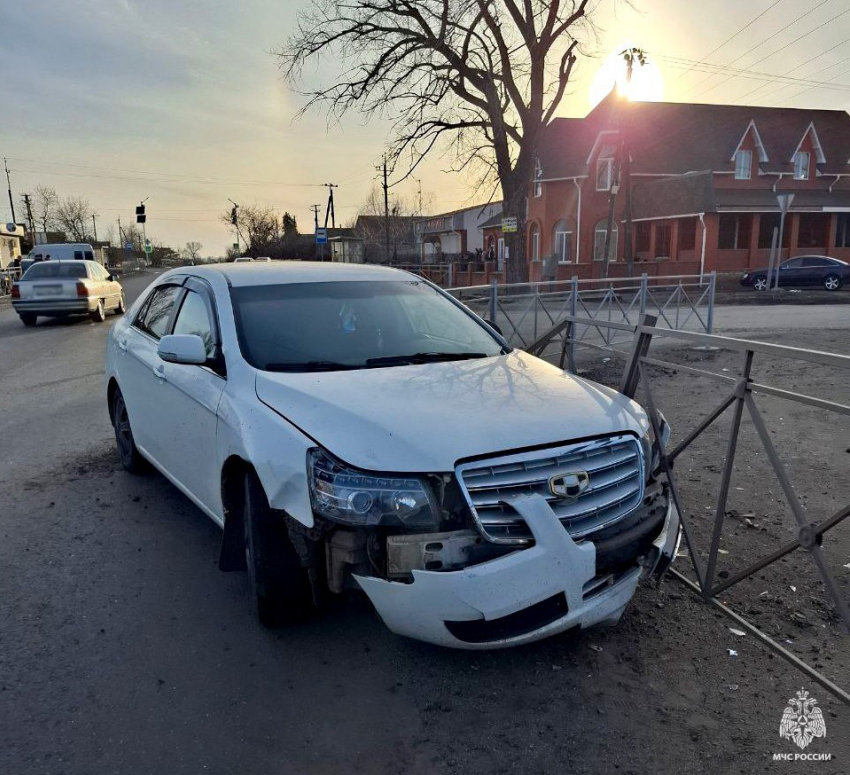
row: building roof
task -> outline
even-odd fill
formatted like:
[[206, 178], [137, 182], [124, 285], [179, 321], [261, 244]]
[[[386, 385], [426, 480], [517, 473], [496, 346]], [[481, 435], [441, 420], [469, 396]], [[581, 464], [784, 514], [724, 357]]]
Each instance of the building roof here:
[[846, 111], [681, 103], [623, 101], [611, 94], [583, 119], [567, 118], [554, 120], [542, 138], [539, 151], [543, 180], [588, 175], [588, 158], [602, 131], [616, 131], [622, 119], [629, 122], [633, 174], [680, 174], [701, 170], [730, 170], [732, 157], [751, 121], [755, 124], [768, 160], [760, 163], [762, 169], [777, 172], [790, 172], [793, 168], [793, 155], [810, 126], [814, 125], [825, 160], [817, 166], [822, 173], [850, 173], [850, 116]]

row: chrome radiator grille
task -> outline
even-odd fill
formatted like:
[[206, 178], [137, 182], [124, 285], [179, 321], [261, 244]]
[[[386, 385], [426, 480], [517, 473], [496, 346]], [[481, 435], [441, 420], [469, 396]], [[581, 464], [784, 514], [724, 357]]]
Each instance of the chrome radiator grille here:
[[[511, 496], [534, 493], [543, 496], [573, 538], [581, 538], [621, 520], [639, 505], [643, 497], [645, 477], [641, 443], [632, 435], [620, 435], [595, 440], [461, 464], [456, 469], [457, 479], [481, 529], [489, 540], [501, 543], [523, 543], [532, 537], [527, 525], [509, 505]], [[580, 471], [587, 472], [590, 480], [588, 488], [575, 498], [566, 499], [553, 495], [549, 488], [549, 480], [556, 476]]]

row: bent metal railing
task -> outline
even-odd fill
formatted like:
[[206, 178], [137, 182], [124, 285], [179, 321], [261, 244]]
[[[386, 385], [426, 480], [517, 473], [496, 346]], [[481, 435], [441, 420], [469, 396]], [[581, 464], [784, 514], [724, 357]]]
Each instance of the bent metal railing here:
[[[654, 436], [659, 445], [661, 470], [669, 483], [671, 496], [680, 514], [683, 533], [696, 578], [696, 583], [675, 569], [669, 572], [713, 605], [731, 617], [773, 650], [849, 705], [850, 695], [718, 600], [717, 596], [801, 547], [812, 559], [835, 606], [835, 610], [850, 632], [850, 608], [828, 566], [821, 546], [824, 535], [850, 516], [850, 503], [818, 522], [807, 518], [760, 411], [753, 400], [753, 393], [769, 395], [850, 417], [850, 405], [754, 382], [751, 376], [754, 358], [759, 355], [850, 370], [850, 356], [753, 341], [660, 328], [654, 315], [645, 315], [636, 327], [621, 323], [606, 324], [621, 332], [630, 331], [633, 341], [621, 379], [620, 392], [631, 398], [635, 397], [638, 387], [642, 386]], [[797, 524], [796, 537], [742, 569], [718, 581], [717, 563], [742, 420], [746, 411], [750, 418]], [[701, 561], [691, 519], [681, 507], [674, 465], [679, 456], [731, 407], [733, 415], [711, 532], [711, 542], [706, 562]], [[671, 449], [667, 448], [660, 430], [659, 414], [648, 367], [659, 367], [710, 379], [726, 385], [729, 389], [715, 408]], [[738, 376], [712, 372], [653, 357], [649, 354], [652, 343], [661, 339], [730, 350], [742, 354]], [[526, 349], [533, 354], [541, 354], [552, 342], [561, 336], [561, 363], [563, 368], [569, 338], [579, 325], [599, 325], [588, 318], [569, 317], [552, 328]]]
[[[591, 322], [576, 327], [570, 338], [570, 359], [574, 358], [575, 346], [612, 350], [630, 343], [632, 335], [622, 336], [621, 331], [632, 331], [643, 314], [654, 314], [661, 325], [676, 330], [691, 330], [710, 334], [713, 326], [716, 272], [701, 276], [682, 275], [651, 277], [645, 274], [637, 278], [572, 280], [499, 285], [494, 281], [488, 285], [448, 288], [448, 292], [479, 315], [497, 324], [510, 345], [527, 349], [543, 333], [564, 320], [581, 316]], [[613, 323], [627, 326], [622, 329]]]

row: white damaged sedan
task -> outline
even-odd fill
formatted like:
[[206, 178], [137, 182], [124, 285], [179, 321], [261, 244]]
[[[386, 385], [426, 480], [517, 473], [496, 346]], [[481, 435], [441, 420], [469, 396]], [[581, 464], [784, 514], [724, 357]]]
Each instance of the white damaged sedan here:
[[223, 528], [220, 569], [248, 572], [259, 620], [274, 627], [309, 617], [328, 595], [360, 587], [391, 631], [407, 636], [457, 648], [496, 648], [530, 642], [568, 629], [617, 622], [641, 578], [674, 560], [680, 521], [657, 474], [657, 457], [644, 410], [623, 395], [567, 373], [524, 352], [511, 349], [492, 327], [427, 280], [390, 268], [306, 262], [275, 262], [178, 268], [158, 278], [110, 332], [107, 354], [107, 399], [122, 464], [133, 472], [150, 462]]

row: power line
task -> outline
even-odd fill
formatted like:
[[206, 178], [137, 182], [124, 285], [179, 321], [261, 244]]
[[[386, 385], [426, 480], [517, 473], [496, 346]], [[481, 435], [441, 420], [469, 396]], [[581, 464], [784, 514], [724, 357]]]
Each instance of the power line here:
[[[817, 5], [805, 13], [795, 19], [776, 32], [769, 36], [740, 55], [726, 63], [725, 66], [728, 66], [742, 59], [755, 50], [763, 45], [806, 17], [822, 6], [831, 1], [829, 0], [822, 0]], [[696, 89], [711, 78], [713, 76], [709, 76], [689, 88], [686, 94]]]
[[[846, 62], [850, 61], [850, 57], [845, 57], [844, 59], [840, 60], [809, 74], [806, 79], [812, 79], [813, 76], [818, 75]], [[783, 85], [780, 85], [779, 88], [771, 90], [767, 94], [763, 95], [761, 99], [764, 99], [772, 95], [783, 91]], [[817, 87], [813, 85], [804, 90], [805, 92]], [[832, 80], [844, 74], [840, 72], [838, 75], [834, 76]], [[829, 81], [825, 82], [819, 82], [819, 85], [829, 84]]]
[[[750, 63], [750, 67], [758, 64], [788, 48], [830, 23], [843, 16], [850, 13], [850, 7], [845, 10], [817, 26], [790, 42], [762, 57], [754, 63]], [[703, 91], [700, 96], [705, 94], [713, 90], [724, 83], [725, 83], [731, 78], [728, 78]]]
[[[775, 2], [756, 16], [749, 22], [703, 57], [696, 64], [702, 63], [726, 45], [739, 35], [745, 31], [753, 24], [766, 14], [783, 0], [775, 0]], [[690, 72], [693, 68], [689, 68], [679, 76], [678, 81]]]
[[[777, 104], [781, 105], [785, 104], [790, 101], [811, 90], [817, 87], [809, 87], [802, 90], [784, 99]], [[832, 80], [836, 79], [844, 75], [850, 74], [850, 70], [839, 73]]]

